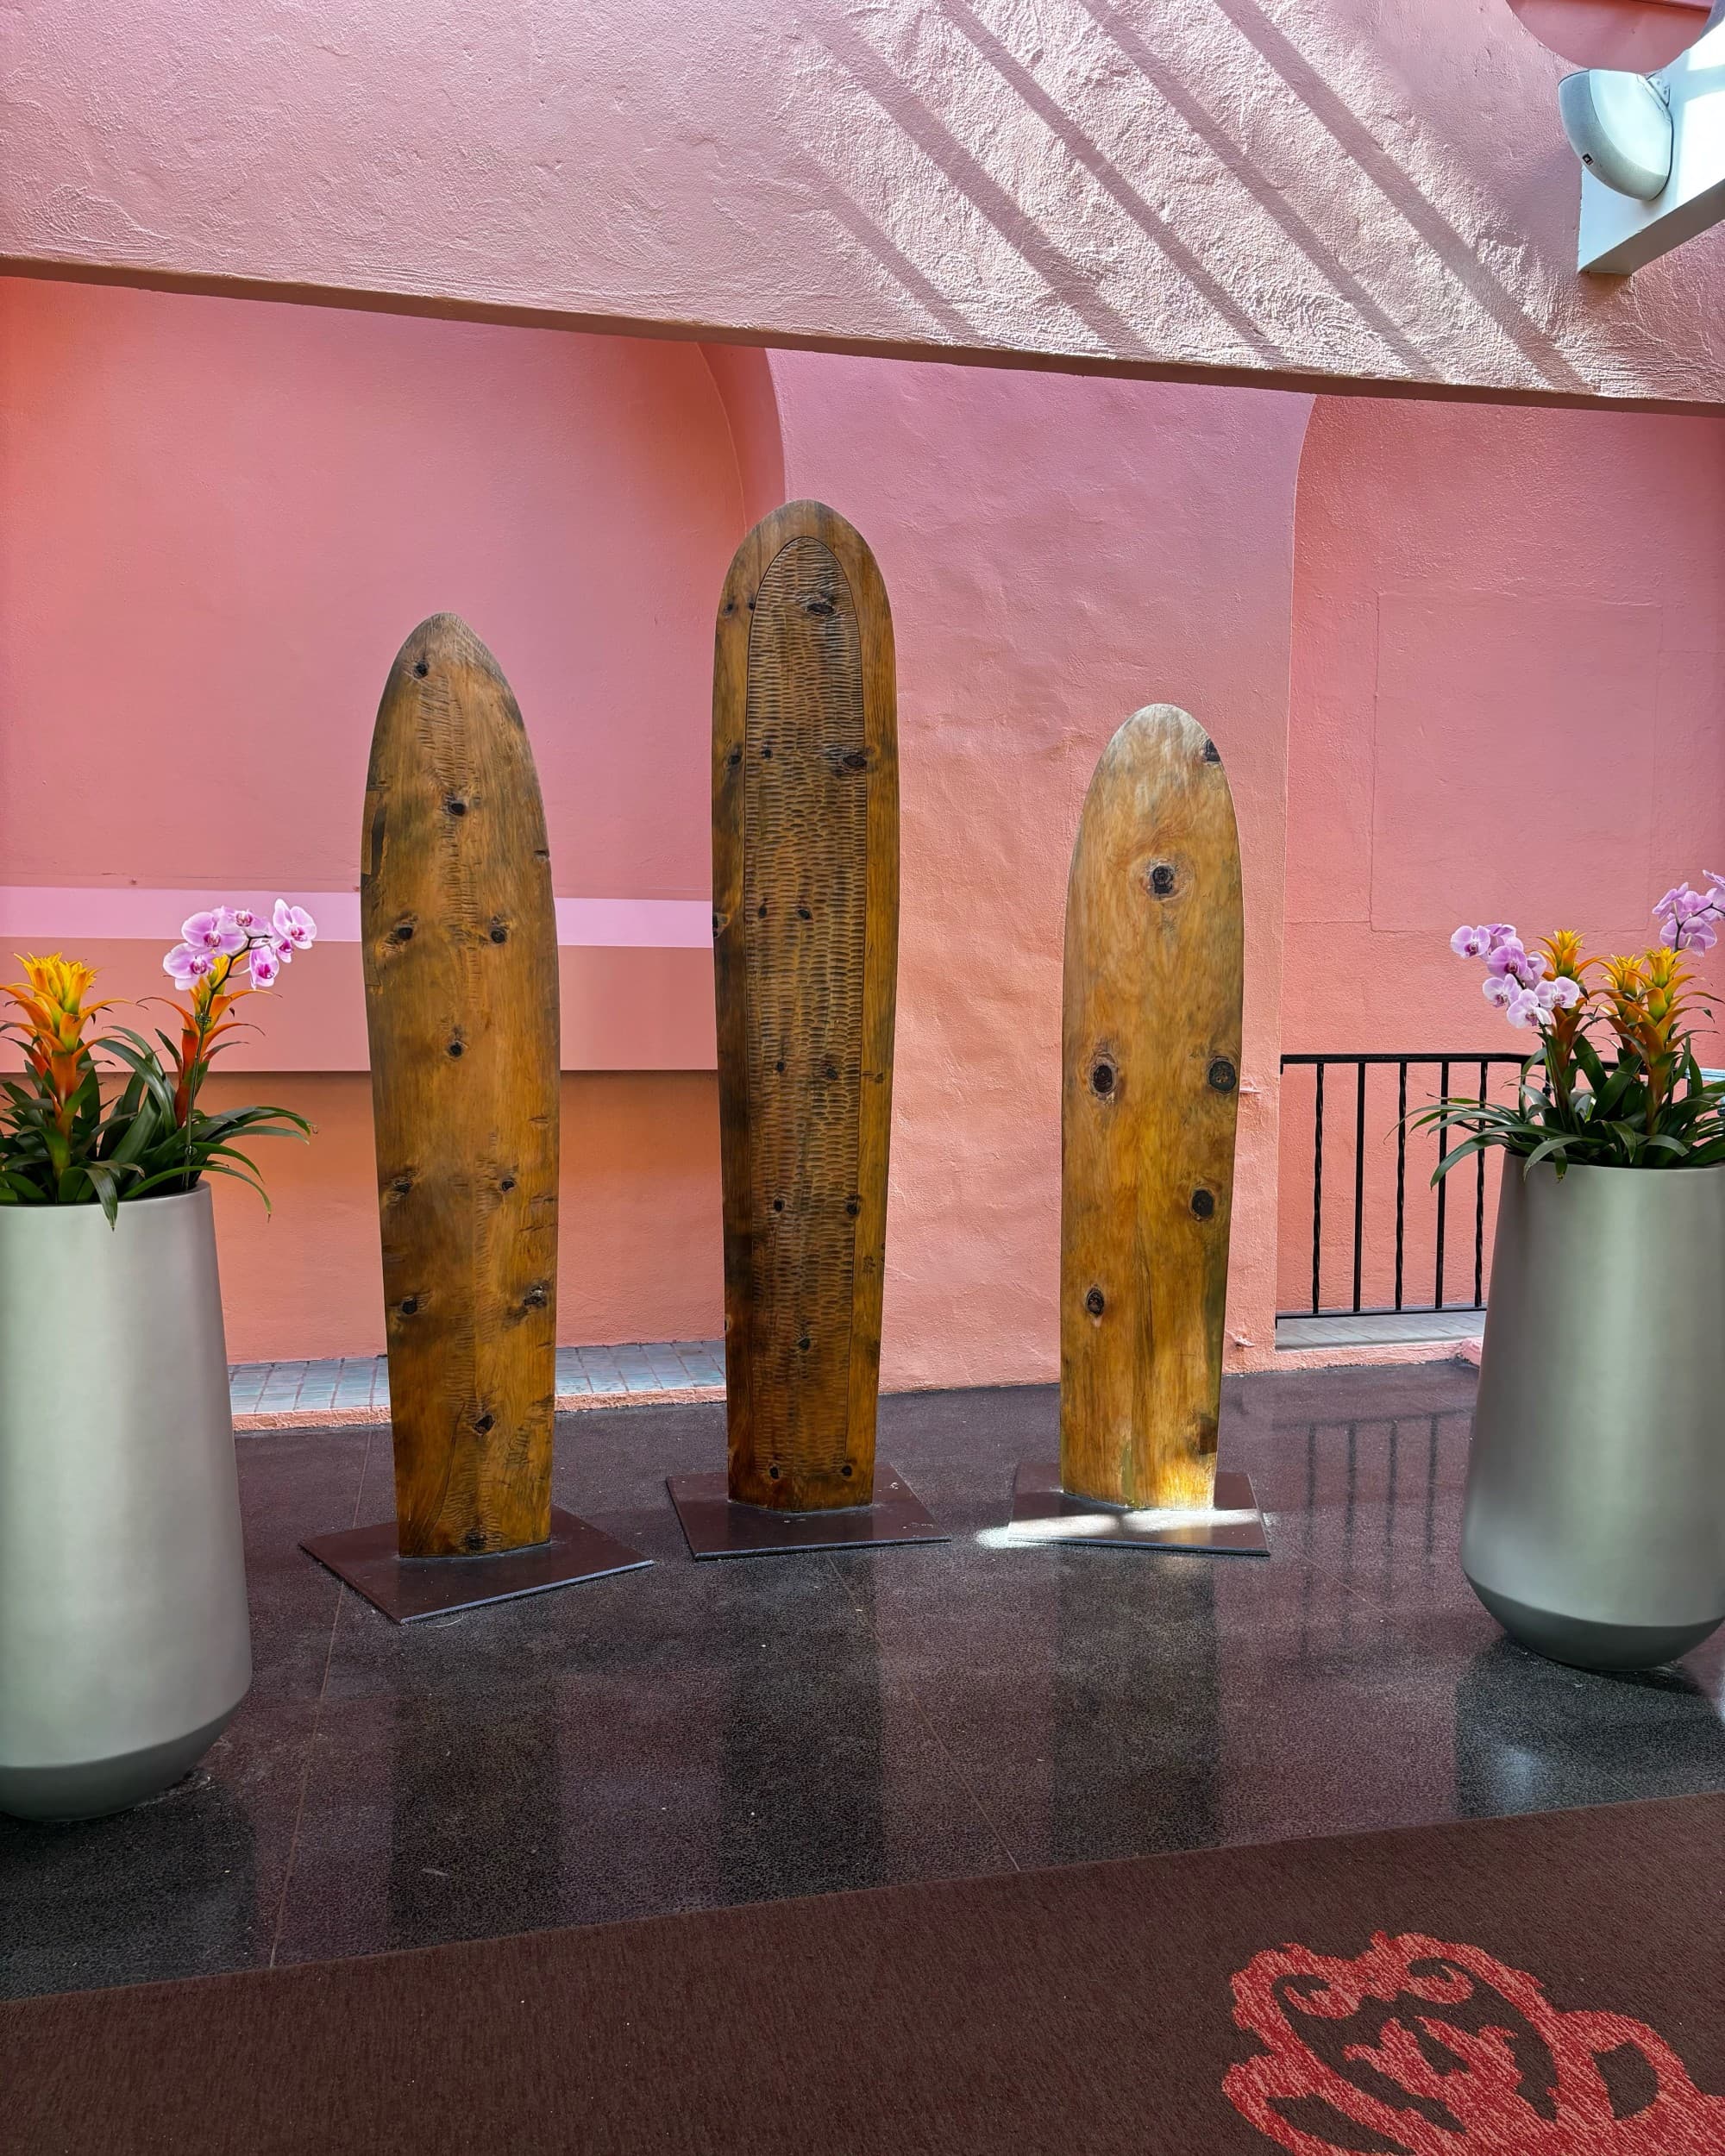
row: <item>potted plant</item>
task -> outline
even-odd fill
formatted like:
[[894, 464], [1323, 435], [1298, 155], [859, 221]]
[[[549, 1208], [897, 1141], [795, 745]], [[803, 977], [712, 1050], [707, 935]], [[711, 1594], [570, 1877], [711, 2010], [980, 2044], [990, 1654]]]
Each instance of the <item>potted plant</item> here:
[[1659, 903], [1659, 942], [1635, 956], [1588, 959], [1576, 934], [1559, 931], [1530, 950], [1506, 923], [1457, 931], [1452, 947], [1485, 965], [1485, 996], [1538, 1040], [1509, 1101], [1446, 1100], [1416, 1119], [1463, 1137], [1438, 1174], [1488, 1146], [1506, 1153], [1464, 1513], [1462, 1569], [1485, 1608], [1522, 1644], [1561, 1662], [1598, 1670], [1647, 1669], [1689, 1651], [1725, 1620], [1725, 1085], [1700, 1069], [1693, 1030], [1709, 1000], [1697, 987], [1685, 954], [1711, 947], [1725, 910], [1725, 879], [1710, 875], [1706, 893], [1680, 884]]
[[268, 921], [227, 906], [193, 916], [163, 963], [178, 987], [178, 1037], [119, 1027], [93, 1038], [91, 969], [60, 956], [22, 958], [23, 979], [0, 990], [18, 1016], [0, 1030], [22, 1044], [23, 1074], [0, 1079], [0, 1810], [41, 1820], [94, 1816], [125, 1808], [171, 1784], [189, 1771], [240, 1705], [250, 1683], [249, 1639], [226, 1355], [209, 1179], [218, 1173], [263, 1188], [240, 1142], [272, 1132], [310, 1136], [304, 1117], [263, 1106], [208, 1112], [198, 1100], [212, 1062], [239, 1023], [234, 1008], [315, 940], [310, 915], [279, 900]]

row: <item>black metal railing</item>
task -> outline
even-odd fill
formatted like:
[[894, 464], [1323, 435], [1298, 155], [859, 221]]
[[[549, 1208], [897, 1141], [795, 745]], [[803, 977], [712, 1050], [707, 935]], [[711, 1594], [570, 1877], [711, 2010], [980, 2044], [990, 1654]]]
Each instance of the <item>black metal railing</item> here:
[[[1519, 1068], [1525, 1058], [1515, 1054], [1432, 1054], [1283, 1055], [1281, 1070], [1313, 1069], [1310, 1305], [1277, 1312], [1280, 1319], [1328, 1314], [1376, 1316], [1484, 1307], [1486, 1160], [1484, 1151], [1437, 1183], [1431, 1205], [1421, 1206], [1420, 1237], [1431, 1229], [1430, 1300], [1418, 1300], [1427, 1275], [1423, 1251], [1409, 1250], [1408, 1180], [1410, 1143], [1422, 1154], [1428, 1141], [1433, 1148], [1433, 1168], [1446, 1158], [1452, 1144], [1447, 1132], [1409, 1132], [1409, 1069], [1432, 1069], [1438, 1076], [1432, 1097], [1487, 1098], [1494, 1067]], [[1392, 1300], [1367, 1302], [1363, 1293], [1367, 1270], [1367, 1073], [1382, 1069], [1396, 1071]], [[1352, 1124], [1351, 1252], [1345, 1237], [1342, 1255], [1350, 1256], [1351, 1300], [1325, 1300], [1326, 1139], [1327, 1090], [1337, 1112]], [[1470, 1183], [1453, 1194], [1463, 1205], [1472, 1200], [1471, 1297], [1450, 1291], [1452, 1183], [1459, 1175]], [[1352, 1098], [1333, 1101], [1337, 1086], [1326, 1078], [1336, 1071], [1352, 1072]], [[1285, 1081], [1283, 1100], [1284, 1146], [1297, 1130]], [[1370, 1270], [1374, 1282], [1384, 1276], [1385, 1266], [1373, 1262]]]

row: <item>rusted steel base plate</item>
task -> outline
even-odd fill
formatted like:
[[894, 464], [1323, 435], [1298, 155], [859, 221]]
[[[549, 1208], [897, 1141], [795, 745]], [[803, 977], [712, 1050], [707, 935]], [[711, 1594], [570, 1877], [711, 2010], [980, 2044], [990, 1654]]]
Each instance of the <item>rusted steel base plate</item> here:
[[886, 1462], [876, 1462], [874, 1502], [865, 1507], [797, 1513], [773, 1510], [731, 1500], [724, 1473], [671, 1477], [667, 1485], [693, 1556], [698, 1560], [949, 1540], [911, 1489]]
[[1006, 1539], [1026, 1546], [1049, 1543], [1134, 1547], [1213, 1555], [1270, 1555], [1265, 1524], [1246, 1474], [1219, 1470], [1215, 1478], [1214, 1504], [1211, 1508], [1124, 1508], [1070, 1495], [1062, 1489], [1056, 1463], [1020, 1464], [1015, 1477], [1012, 1519]]
[[404, 1559], [398, 1553], [395, 1521], [305, 1539], [300, 1546], [398, 1625], [526, 1596], [646, 1566], [652, 1561], [576, 1516], [553, 1506], [549, 1540], [530, 1547], [492, 1555]]

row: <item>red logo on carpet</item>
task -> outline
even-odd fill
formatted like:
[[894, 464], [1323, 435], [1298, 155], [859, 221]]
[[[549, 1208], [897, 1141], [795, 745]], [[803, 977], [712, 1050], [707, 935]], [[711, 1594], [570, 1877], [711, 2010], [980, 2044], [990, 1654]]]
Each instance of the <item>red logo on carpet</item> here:
[[1476, 1948], [1413, 1934], [1377, 1934], [1368, 1951], [1354, 1959], [1321, 1956], [1297, 1946], [1261, 1952], [1233, 1978], [1235, 2021], [1263, 2042], [1265, 2053], [1227, 2071], [1223, 2089], [1240, 2114], [1270, 2140], [1305, 2156], [1725, 2156], [1725, 2099], [1697, 2090], [1672, 2048], [1648, 2026], [1618, 2014], [1553, 2009], [1537, 1980]]

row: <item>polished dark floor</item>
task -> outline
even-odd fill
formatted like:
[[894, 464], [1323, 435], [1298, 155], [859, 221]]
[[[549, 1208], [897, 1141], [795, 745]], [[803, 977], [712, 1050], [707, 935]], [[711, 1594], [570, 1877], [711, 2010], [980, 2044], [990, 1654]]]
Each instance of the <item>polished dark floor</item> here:
[[1725, 1789], [1725, 1637], [1672, 1670], [1639, 1680], [1585, 1677], [1509, 1647], [1460, 1578], [1455, 1545], [1474, 1378], [1462, 1364], [1253, 1378], [1228, 1387], [1222, 1459], [1251, 1473], [1272, 1522], [1270, 1561], [1110, 1549], [998, 1547], [1015, 1463], [1054, 1453], [1056, 1397], [1047, 1390], [925, 1395], [882, 1402], [881, 1445], [955, 1539], [942, 1545], [695, 1564], [688, 1559], [663, 1481], [723, 1458], [722, 1408], [630, 1408], [572, 1417], [561, 1430], [557, 1498], [657, 1560], [650, 1570], [398, 1630], [300, 1553], [299, 1537], [387, 1515], [392, 1500], [386, 1429], [242, 1438], [257, 1677], [248, 1702], [197, 1774], [159, 1801], [110, 1822], [48, 1829], [0, 1821], [0, 1990], [14, 1996], [336, 1956], [734, 1902], [1189, 1847]]

